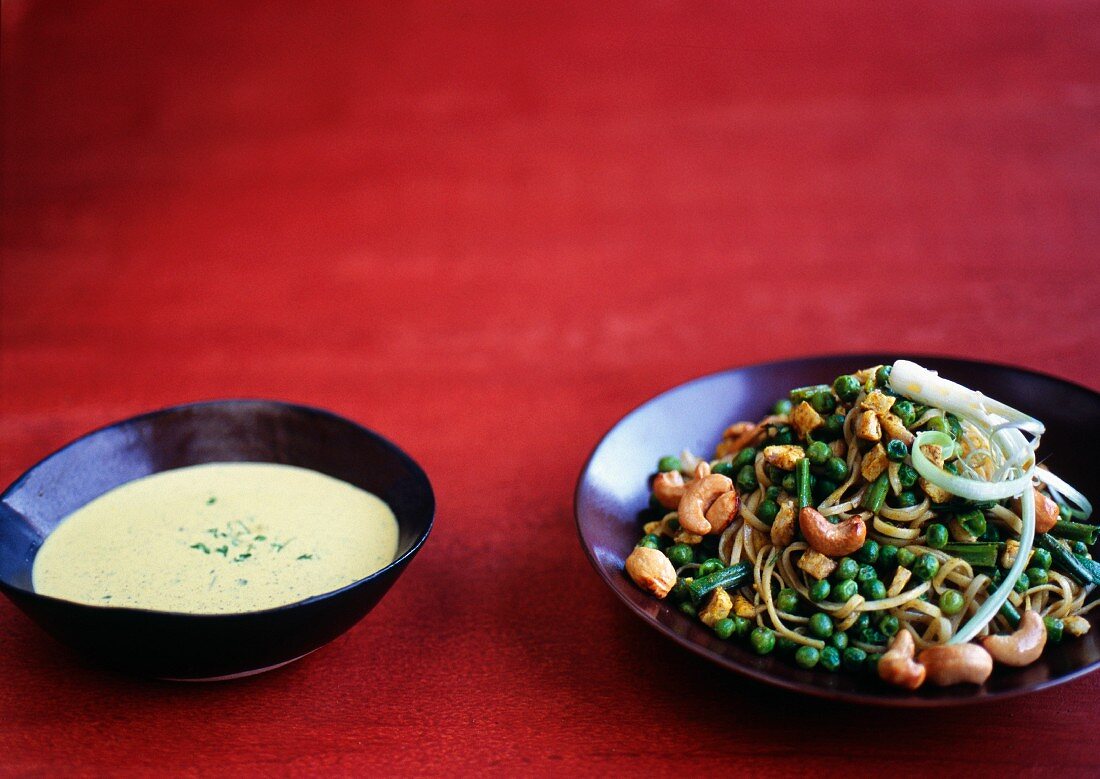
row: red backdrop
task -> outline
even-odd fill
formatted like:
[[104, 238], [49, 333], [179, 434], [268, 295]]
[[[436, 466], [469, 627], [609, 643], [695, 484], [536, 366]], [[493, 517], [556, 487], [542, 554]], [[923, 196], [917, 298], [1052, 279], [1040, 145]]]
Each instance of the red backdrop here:
[[1085, 2], [749, 4], [735, 3], [558, 4], [44, 3], [4, 0], [2, 54], [2, 262], [0, 273], [0, 481], [6, 484], [49, 451], [92, 427], [150, 408], [201, 398], [260, 394], [328, 407], [385, 433], [423, 462], [438, 491], [437, 529], [386, 601], [350, 633], [304, 661], [254, 680], [210, 686], [166, 685], [93, 669], [45, 636], [6, 601], [0, 603], [0, 772], [125, 771], [547, 772], [847, 771], [892, 765], [928, 771], [1096, 771], [1100, 764], [1082, 739], [1100, 704], [1100, 677], [992, 707], [935, 714], [863, 710], [794, 697], [743, 681], [673, 647], [625, 612], [588, 567], [572, 530], [571, 489], [590, 447], [619, 416], [654, 393], [700, 373], [782, 356], [866, 349], [940, 353], [1020, 364], [1099, 388], [1100, 6]]

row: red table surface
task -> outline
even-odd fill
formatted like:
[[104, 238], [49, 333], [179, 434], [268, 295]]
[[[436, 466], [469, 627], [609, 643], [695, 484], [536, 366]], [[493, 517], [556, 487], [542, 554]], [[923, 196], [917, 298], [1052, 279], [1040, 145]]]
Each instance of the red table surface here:
[[284, 669], [245, 681], [205, 685], [162, 684], [101, 671], [54, 642], [5, 600], [0, 603], [0, 773], [375, 774], [850, 774], [857, 771], [1095, 775], [1100, 675], [992, 706], [935, 711], [889, 711], [832, 704], [769, 689], [720, 670], [669, 643], [627, 612], [590, 569], [573, 530], [572, 488], [591, 447], [621, 415], [655, 393], [702, 373], [784, 356], [855, 350], [937, 353], [1010, 362], [1100, 388], [1100, 154], [1100, 5], [1084, 2], [744, 4], [302, 3], [51, 4], [4, 0], [0, 479], [6, 485], [45, 454], [93, 427], [145, 410], [204, 397], [267, 396], [327, 407], [385, 433], [425, 465], [438, 493], [437, 528], [405, 576], [365, 620], [330, 646]]

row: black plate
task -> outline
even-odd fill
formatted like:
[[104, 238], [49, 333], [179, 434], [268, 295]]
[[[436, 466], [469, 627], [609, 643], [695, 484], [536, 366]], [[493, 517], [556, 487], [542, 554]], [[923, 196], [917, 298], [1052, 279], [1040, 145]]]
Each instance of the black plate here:
[[[425, 541], [432, 527], [435, 505], [431, 486], [423, 470], [394, 444], [359, 425], [322, 410], [267, 400], [228, 400], [178, 406], [122, 421], [81, 437], [31, 468], [0, 496], [0, 591], [57, 639], [110, 666], [138, 674], [189, 680], [224, 678], [256, 673], [290, 662], [333, 640], [365, 616], [390, 588]], [[272, 462], [304, 467], [336, 477], [378, 495], [393, 509], [399, 524], [398, 555], [393, 562], [376, 573], [333, 592], [274, 609], [238, 614], [202, 615], [83, 605], [34, 593], [30, 581], [35, 554], [50, 531], [72, 511], [118, 485], [161, 471], [209, 462]]]
[[[600, 576], [632, 611], [661, 633], [706, 659], [762, 682], [823, 697], [889, 705], [930, 706], [989, 700], [1048, 687], [1080, 676], [1100, 666], [1100, 629], [1047, 648], [1039, 661], [1023, 669], [998, 668], [981, 689], [969, 684], [939, 689], [927, 684], [914, 694], [896, 690], [870, 676], [802, 670], [775, 656], [758, 657], [738, 641], [722, 641], [704, 626], [638, 589], [623, 572], [623, 562], [642, 533], [637, 518], [648, 502], [647, 478], [654, 472], [658, 457], [687, 449], [699, 455], [712, 453], [724, 429], [734, 421], [759, 419], [792, 387], [831, 381], [835, 376], [868, 366], [892, 362], [900, 356], [865, 354], [805, 358], [735, 369], [696, 379], [657, 396], [624, 417], [599, 443], [582, 472], [574, 501], [581, 543]], [[1100, 495], [1100, 476], [1090, 456], [1100, 431], [1100, 394], [1059, 379], [1011, 367], [936, 357], [915, 357], [915, 362], [1035, 416], [1047, 425], [1039, 453], [1049, 467], [1095, 501]], [[1098, 619], [1089, 616], [1095, 629]]]

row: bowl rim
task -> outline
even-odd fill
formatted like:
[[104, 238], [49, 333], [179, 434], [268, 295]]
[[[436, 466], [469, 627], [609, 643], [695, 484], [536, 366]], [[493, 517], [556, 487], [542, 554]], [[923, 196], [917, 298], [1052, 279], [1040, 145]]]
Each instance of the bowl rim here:
[[787, 679], [717, 654], [687, 636], [677, 633], [645, 612], [627, 597], [597, 559], [593, 546], [585, 536], [581, 516], [582, 493], [594, 460], [610, 435], [640, 412], [670, 394], [701, 382], [752, 369], [765, 369], [821, 360], [869, 360], [884, 364], [887, 360], [906, 359], [953, 363], [977, 368], [992, 367], [1021, 374], [1027, 374], [1068, 386], [1090, 395], [1100, 404], [1100, 393], [1080, 383], [1050, 374], [1001, 362], [925, 352], [907, 351], [903, 354], [887, 351], [870, 351], [850, 352], [837, 351], [817, 354], [804, 354], [733, 366], [697, 375], [659, 391], [632, 408], [606, 429], [592, 449], [580, 471], [573, 496], [574, 522], [580, 544], [588, 560], [604, 583], [633, 614], [659, 633], [699, 657], [756, 682], [827, 700], [892, 707], [923, 708], [989, 703], [1043, 690], [1074, 680], [1100, 668], [1100, 659], [1057, 677], [1045, 679], [1027, 686], [966, 696], [926, 697], [915, 695], [880, 696], [857, 691], [821, 688]]
[[[184, 411], [214, 407], [238, 407], [251, 405], [281, 408], [327, 418], [348, 426], [376, 440], [386, 450], [409, 468], [414, 477], [422, 480], [428, 502], [427, 522], [408, 549], [382, 568], [339, 588], [286, 604], [266, 609], [217, 613], [202, 613], [87, 604], [38, 593], [31, 589], [0, 580], [0, 590], [10, 590], [35, 599], [116, 615], [130, 614], [170, 618], [184, 618], [212, 622], [238, 620], [244, 617], [260, 617], [311, 605], [342, 594], [384, 577], [406, 565], [425, 543], [434, 526], [437, 505], [432, 484], [424, 468], [406, 452], [383, 435], [349, 418], [317, 406], [289, 401], [258, 397], [228, 397], [187, 402], [152, 410], [101, 425], [66, 442], [29, 466], [0, 494], [0, 503], [10, 506], [7, 498], [21, 487], [33, 471], [84, 440], [122, 426]], [[269, 462], [265, 461], [219, 460], [209, 462]], [[153, 471], [150, 475], [165, 471]]]

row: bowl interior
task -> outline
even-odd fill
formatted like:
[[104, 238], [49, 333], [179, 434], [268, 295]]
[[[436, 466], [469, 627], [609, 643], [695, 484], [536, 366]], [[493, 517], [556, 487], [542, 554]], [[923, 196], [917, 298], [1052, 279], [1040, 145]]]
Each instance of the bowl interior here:
[[428, 479], [417, 464], [389, 441], [354, 423], [322, 410], [272, 401], [236, 400], [193, 404], [151, 413], [99, 429], [73, 442], [31, 468], [0, 497], [0, 581], [15, 589], [31, 592], [31, 572], [35, 556], [44, 539], [69, 513], [109, 490], [131, 480], [165, 470], [212, 462], [271, 462], [308, 468], [337, 478], [379, 495], [393, 509], [399, 524], [398, 561], [423, 542], [431, 526], [435, 502]]
[[[732, 370], [700, 378], [662, 394], [627, 415], [601, 440], [581, 475], [576, 494], [577, 524], [583, 546], [603, 579], [630, 608], [660, 632], [714, 662], [767, 683], [827, 697], [905, 705], [928, 705], [979, 700], [1036, 689], [1070, 679], [1100, 665], [1100, 629], [1047, 649], [1040, 661], [1022, 669], [999, 669], [979, 691], [969, 685], [946, 688], [923, 687], [915, 695], [893, 690], [872, 678], [802, 670], [774, 656], [757, 657], [737, 642], [724, 642], [700, 624], [637, 589], [623, 573], [623, 562], [640, 536], [639, 514], [648, 506], [648, 479], [661, 455], [679, 453], [684, 447], [699, 455], [711, 454], [726, 426], [741, 419], [758, 420], [792, 387], [831, 381], [835, 376], [866, 366], [894, 361], [895, 356], [870, 354], [799, 359]], [[1036, 416], [1048, 426], [1038, 452], [1049, 467], [1094, 500], [1100, 499], [1100, 474], [1083, 455], [1100, 432], [1100, 396], [1084, 388], [1046, 376], [1007, 367], [953, 359], [920, 357], [915, 360], [945, 376]]]

